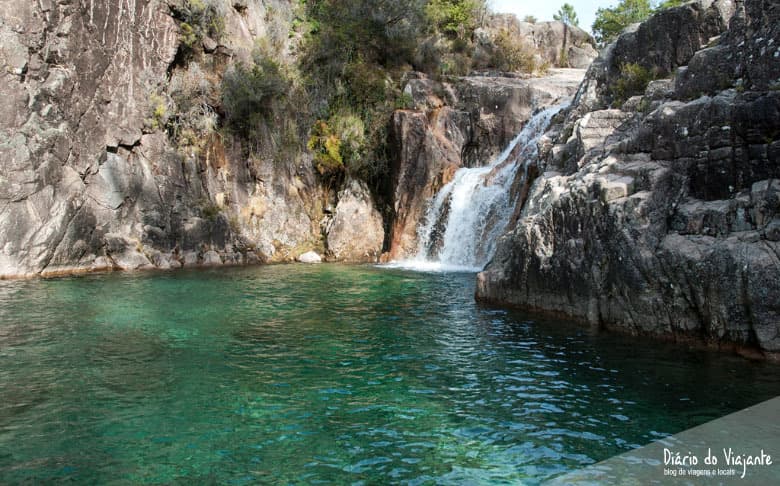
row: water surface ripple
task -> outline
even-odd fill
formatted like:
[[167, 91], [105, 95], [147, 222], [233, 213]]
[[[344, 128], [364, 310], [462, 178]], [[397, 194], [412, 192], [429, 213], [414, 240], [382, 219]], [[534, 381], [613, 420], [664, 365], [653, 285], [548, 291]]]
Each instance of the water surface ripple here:
[[777, 367], [730, 356], [599, 334], [561, 322], [534, 321], [522, 313], [478, 307], [473, 301], [474, 274], [415, 273], [368, 266], [282, 266], [161, 274], [93, 276], [42, 281], [0, 282], [0, 483], [52, 481], [158, 483], [189, 482], [307, 484], [398, 484], [536, 483], [780, 394]]

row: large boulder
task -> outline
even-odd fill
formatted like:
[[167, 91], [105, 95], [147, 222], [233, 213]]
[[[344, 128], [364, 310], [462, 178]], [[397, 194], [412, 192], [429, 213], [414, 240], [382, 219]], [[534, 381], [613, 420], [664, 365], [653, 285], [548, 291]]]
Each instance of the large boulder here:
[[310, 251], [305, 253], [304, 253], [297, 257], [296, 260], [301, 263], [310, 264], [316, 264], [322, 262], [322, 258], [319, 254], [314, 251]]
[[326, 229], [327, 236], [326, 241], [328, 250], [333, 258], [339, 261], [354, 262], [378, 262], [384, 242], [384, 229], [382, 216], [375, 207], [372, 196], [365, 183], [355, 180], [350, 180], [338, 195], [338, 202], [332, 219]]
[[[586, 69], [598, 55], [595, 40], [584, 30], [576, 26], [567, 25], [560, 21], [530, 22], [521, 21], [513, 14], [493, 14], [486, 20], [486, 26], [477, 32], [478, 38], [490, 39], [495, 37], [500, 33], [505, 33], [511, 36], [519, 42], [526, 45], [537, 57], [538, 63], [554, 67]], [[486, 50], [491, 50], [489, 45]]]

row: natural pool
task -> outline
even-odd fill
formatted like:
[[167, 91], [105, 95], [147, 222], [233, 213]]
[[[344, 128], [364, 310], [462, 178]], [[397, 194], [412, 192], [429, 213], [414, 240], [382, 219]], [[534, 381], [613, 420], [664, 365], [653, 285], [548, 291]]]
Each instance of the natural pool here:
[[776, 365], [750, 362], [742, 358], [604, 334], [559, 322], [534, 322], [522, 313], [480, 307], [473, 302], [474, 274], [419, 273], [368, 266], [292, 265], [151, 274], [107, 275], [39, 281], [0, 282], [0, 483], [74, 480], [80, 483], [258, 482], [324, 484], [538, 482], [780, 394], [780, 374]]

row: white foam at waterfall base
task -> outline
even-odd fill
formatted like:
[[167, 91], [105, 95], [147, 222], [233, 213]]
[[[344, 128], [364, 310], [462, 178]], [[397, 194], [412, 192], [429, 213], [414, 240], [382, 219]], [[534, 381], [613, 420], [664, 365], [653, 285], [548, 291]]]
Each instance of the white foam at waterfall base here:
[[[497, 239], [505, 230], [517, 202], [511, 196], [511, 189], [517, 177], [526, 177], [528, 165], [538, 159], [537, 143], [549, 124], [552, 117], [562, 109], [564, 105], [556, 105], [536, 113], [497, 158], [488, 165], [481, 167], [459, 169], [450, 182], [443, 187], [429, 203], [424, 222], [418, 229], [419, 246], [416, 256], [411, 259], [387, 264], [388, 267], [441, 272], [480, 272], [493, 256]], [[522, 148], [518, 155], [512, 155], [518, 145]], [[435, 234], [444, 227], [443, 235]]]

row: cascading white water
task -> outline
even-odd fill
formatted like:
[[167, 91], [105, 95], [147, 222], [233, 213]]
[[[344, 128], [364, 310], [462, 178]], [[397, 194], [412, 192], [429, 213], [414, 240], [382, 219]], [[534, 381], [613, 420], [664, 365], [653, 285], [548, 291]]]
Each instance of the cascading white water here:
[[[560, 105], [547, 108], [535, 114], [499, 156], [487, 166], [472, 168], [462, 168], [457, 171], [452, 181], [445, 185], [429, 203], [424, 222], [418, 229], [419, 245], [417, 255], [413, 260], [402, 262], [402, 266], [426, 270], [451, 270], [480, 271], [493, 256], [497, 239], [505, 230], [514, 210], [516, 202], [510, 192], [517, 177], [527, 177], [527, 167], [538, 158], [538, 141], [548, 126], [552, 117], [564, 107]], [[521, 147], [519, 153], [514, 152], [517, 146]]]

